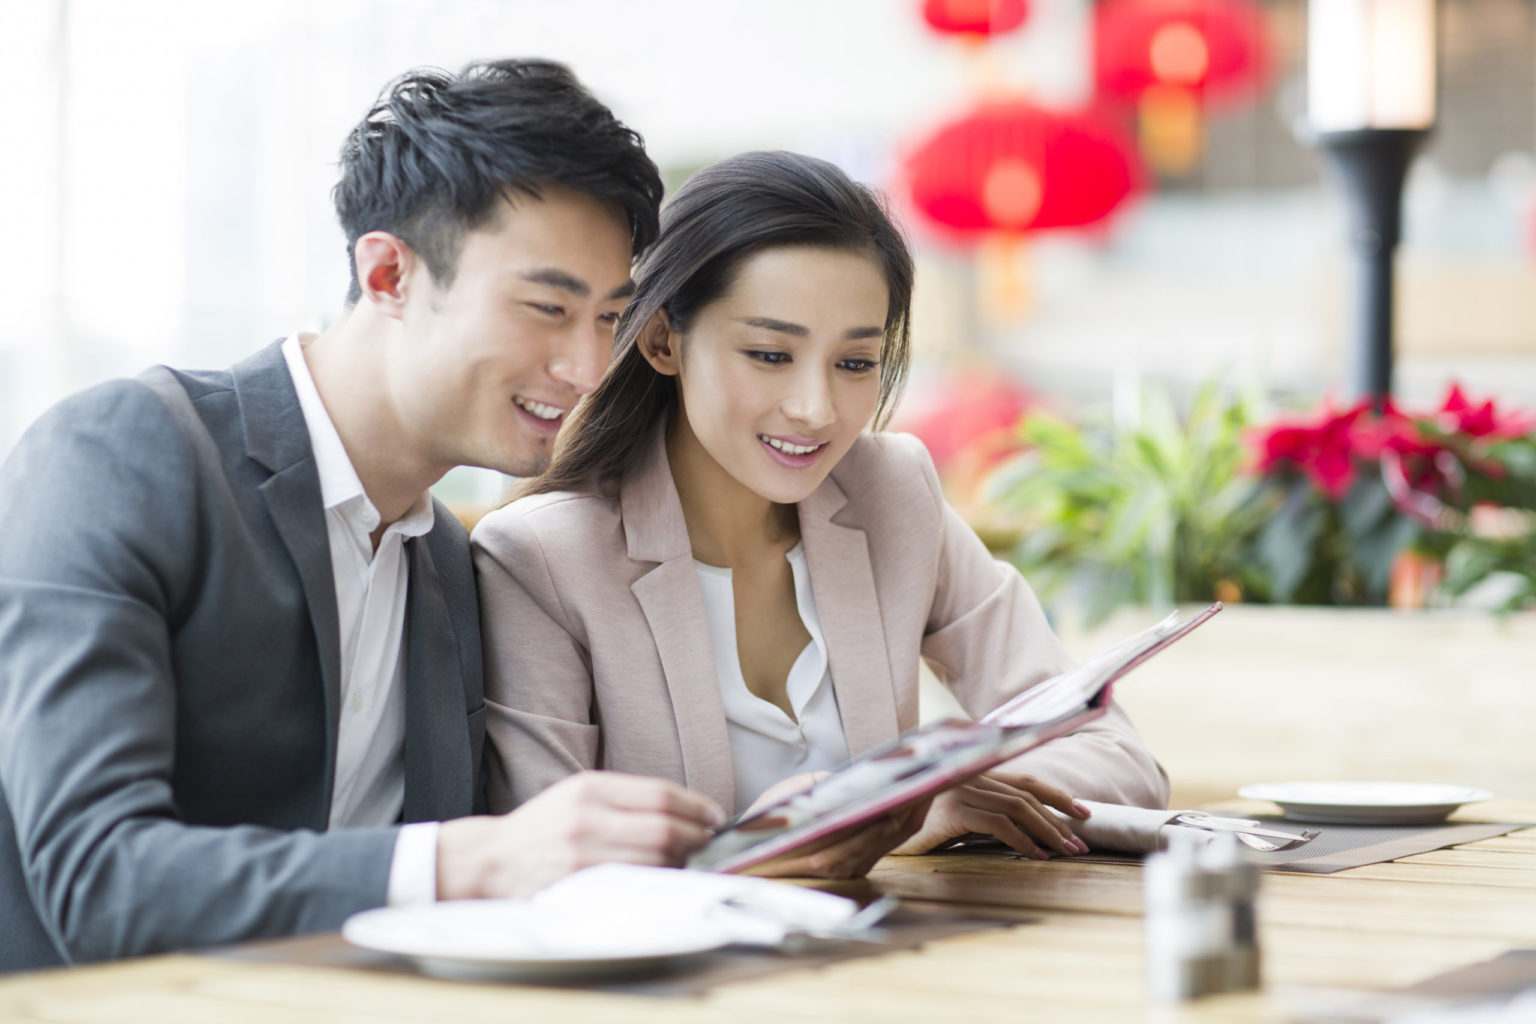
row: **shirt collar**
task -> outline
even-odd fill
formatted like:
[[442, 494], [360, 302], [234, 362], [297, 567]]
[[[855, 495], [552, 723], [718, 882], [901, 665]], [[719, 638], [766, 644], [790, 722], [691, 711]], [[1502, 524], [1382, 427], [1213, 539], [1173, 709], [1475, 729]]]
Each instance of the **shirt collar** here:
[[[367, 496], [338, 432], [321, 399], [303, 354], [299, 336], [295, 333], [284, 340], [282, 350], [298, 397], [318, 472], [323, 507], [327, 510], [336, 509], [347, 515], [355, 516], [370, 534], [379, 524], [380, 514]], [[428, 493], [424, 492], [403, 517], [390, 526], [390, 530], [412, 538], [430, 532], [434, 521], [434, 510]]]

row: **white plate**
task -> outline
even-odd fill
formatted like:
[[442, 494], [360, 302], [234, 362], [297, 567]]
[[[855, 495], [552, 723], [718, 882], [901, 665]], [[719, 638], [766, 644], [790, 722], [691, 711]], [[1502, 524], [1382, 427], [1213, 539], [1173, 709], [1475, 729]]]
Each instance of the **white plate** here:
[[465, 980], [561, 980], [640, 975], [669, 965], [676, 960], [726, 945], [730, 938], [719, 928], [700, 921], [661, 922], [653, 918], [626, 920], [622, 915], [608, 918], [554, 914], [520, 900], [455, 901], [366, 911], [350, 916], [341, 928], [344, 939], [358, 946], [411, 958], [425, 973]]
[[1269, 800], [1279, 805], [1286, 819], [1332, 824], [1401, 825], [1438, 823], [1463, 804], [1490, 799], [1493, 794], [1485, 790], [1461, 786], [1394, 782], [1298, 782], [1255, 784], [1239, 788], [1239, 796], [1250, 799]]

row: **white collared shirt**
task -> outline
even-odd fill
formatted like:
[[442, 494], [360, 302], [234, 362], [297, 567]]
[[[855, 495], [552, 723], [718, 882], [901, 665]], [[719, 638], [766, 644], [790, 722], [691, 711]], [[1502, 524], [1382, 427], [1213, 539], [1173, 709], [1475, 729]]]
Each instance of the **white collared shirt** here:
[[731, 570], [693, 561], [703, 595], [706, 618], [727, 724], [731, 750], [737, 813], [747, 808], [766, 788], [788, 777], [810, 771], [838, 769], [848, 763], [849, 750], [831, 680], [825, 642], [821, 631], [803, 547], [799, 542], [785, 555], [792, 569], [798, 613], [811, 639], [791, 667], [786, 685], [793, 718], [780, 707], [751, 693], [746, 684], [739, 662]]
[[[318, 471], [334, 578], [340, 637], [340, 710], [329, 828], [387, 826], [399, 821], [404, 801], [405, 676], [404, 614], [409, 572], [403, 541], [429, 533], [435, 517], [429, 494], [424, 493], [404, 516], [386, 528], [375, 551], [370, 536], [380, 523], [380, 514], [367, 496], [338, 433], [322, 401], [295, 334], [281, 345], [299, 400]], [[436, 822], [407, 825], [399, 833], [391, 865], [387, 899], [390, 905], [432, 901], [436, 891]]]

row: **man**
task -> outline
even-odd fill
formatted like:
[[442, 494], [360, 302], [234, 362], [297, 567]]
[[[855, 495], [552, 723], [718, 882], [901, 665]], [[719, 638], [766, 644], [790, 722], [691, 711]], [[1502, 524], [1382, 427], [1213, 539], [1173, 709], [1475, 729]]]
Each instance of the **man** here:
[[346, 141], [335, 199], [355, 271], [345, 317], [319, 337], [289, 337], [224, 372], [152, 371], [91, 389], [60, 404], [32, 427], [0, 471], [0, 770], [0, 971], [334, 928], [360, 908], [438, 898], [522, 895], [580, 866], [610, 859], [669, 864], [702, 842], [719, 808], [669, 783], [594, 772], [574, 777], [503, 817], [482, 816], [484, 715], [478, 612], [465, 532], [426, 489], [458, 463], [527, 475], [542, 467], [564, 416], [601, 375], [630, 285], [630, 261], [655, 236], [661, 183], [639, 140], [557, 64], [507, 61], [469, 66], [459, 77], [417, 72], [395, 82]]

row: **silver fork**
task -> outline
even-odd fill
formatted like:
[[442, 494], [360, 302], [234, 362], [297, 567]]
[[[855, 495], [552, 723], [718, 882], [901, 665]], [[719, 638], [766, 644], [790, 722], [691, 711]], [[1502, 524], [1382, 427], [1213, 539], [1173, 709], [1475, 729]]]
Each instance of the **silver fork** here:
[[1263, 852], [1273, 852], [1298, 846], [1308, 842], [1319, 833], [1314, 830], [1309, 830], [1288, 840], [1277, 842], [1247, 832], [1239, 831], [1234, 832], [1238, 841], [1251, 848]]
[[1294, 847], [1309, 842], [1321, 833], [1317, 830], [1302, 830], [1300, 834], [1264, 828], [1260, 822], [1244, 819], [1224, 818], [1199, 812], [1180, 814], [1175, 820], [1179, 823], [1211, 831], [1228, 831], [1234, 833], [1239, 841], [1250, 848], [1263, 852], [1273, 852]]

